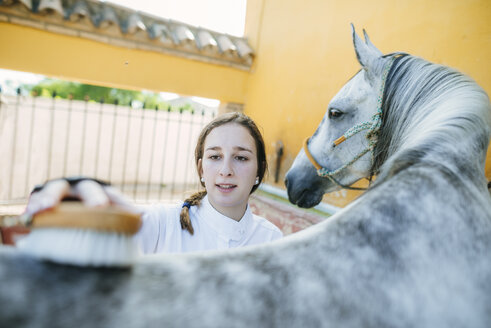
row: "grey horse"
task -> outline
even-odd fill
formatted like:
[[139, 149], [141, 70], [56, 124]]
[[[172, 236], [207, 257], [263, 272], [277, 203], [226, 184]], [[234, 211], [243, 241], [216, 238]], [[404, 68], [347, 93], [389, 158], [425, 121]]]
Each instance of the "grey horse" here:
[[375, 174], [376, 178], [368, 190], [354, 202], [322, 223], [269, 244], [227, 251], [217, 251], [184, 255], [160, 255], [141, 258], [129, 269], [102, 269], [65, 266], [24, 257], [14, 248], [0, 247], [0, 325], [7, 327], [354, 327], [488, 327], [491, 319], [491, 201], [484, 175], [484, 162], [491, 129], [490, 104], [485, 92], [470, 79], [455, 71], [406, 54], [382, 55], [366, 37], [364, 42], [353, 32], [355, 51], [362, 68], [340, 91], [331, 102], [325, 117], [305, 148], [318, 169], [308, 159], [303, 149], [286, 176], [290, 201], [307, 208], [319, 202], [323, 194]]

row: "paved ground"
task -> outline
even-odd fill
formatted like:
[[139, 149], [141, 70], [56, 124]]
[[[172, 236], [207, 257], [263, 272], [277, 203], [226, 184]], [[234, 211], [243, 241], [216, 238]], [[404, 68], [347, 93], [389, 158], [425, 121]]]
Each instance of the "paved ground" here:
[[301, 209], [291, 204], [281, 201], [279, 201], [267, 196], [255, 193], [250, 197], [250, 205], [254, 214], [264, 217], [273, 223], [281, 229], [285, 235], [293, 233], [306, 228], [312, 225], [320, 222], [326, 219], [327, 213], [325, 216]]

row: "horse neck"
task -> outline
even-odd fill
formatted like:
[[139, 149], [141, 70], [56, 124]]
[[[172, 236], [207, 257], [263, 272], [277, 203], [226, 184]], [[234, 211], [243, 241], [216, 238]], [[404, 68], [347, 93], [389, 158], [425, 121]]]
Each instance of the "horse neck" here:
[[433, 64], [416, 57], [406, 56], [395, 62], [387, 80], [384, 101], [384, 117], [378, 144], [375, 150], [375, 171], [379, 171], [378, 181], [406, 167], [417, 164], [425, 164], [442, 166], [458, 175], [464, 175], [475, 183], [484, 183], [484, 162], [491, 132], [491, 109], [488, 96], [474, 81], [458, 72], [444, 66]]

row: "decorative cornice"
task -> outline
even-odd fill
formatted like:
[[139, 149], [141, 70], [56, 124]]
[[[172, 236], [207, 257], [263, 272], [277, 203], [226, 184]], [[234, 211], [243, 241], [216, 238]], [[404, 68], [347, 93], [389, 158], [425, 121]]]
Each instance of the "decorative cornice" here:
[[175, 56], [246, 70], [250, 69], [254, 56], [253, 51], [245, 38], [236, 37], [206, 29], [167, 19], [154, 16], [114, 4], [95, 0], [0, 0], [0, 22], [7, 22], [22, 25], [55, 33], [85, 38], [117, 46], [159, 52]]

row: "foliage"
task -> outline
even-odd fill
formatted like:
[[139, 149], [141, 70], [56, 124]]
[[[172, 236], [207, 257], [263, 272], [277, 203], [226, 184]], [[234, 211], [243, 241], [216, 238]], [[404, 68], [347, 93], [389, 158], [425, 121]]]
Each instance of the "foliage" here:
[[[52, 97], [54, 94], [56, 98], [68, 99], [72, 96], [74, 100], [85, 100], [109, 103], [117, 103], [121, 105], [129, 106], [132, 104], [142, 104], [138, 107], [153, 109], [157, 108], [162, 109], [166, 109], [170, 107], [168, 103], [161, 99], [160, 94], [149, 92], [143, 92], [132, 90], [119, 89], [67, 81], [48, 78], [35, 85], [23, 85], [22, 87], [37, 95], [45, 97]], [[170, 109], [176, 110], [174, 107]]]

